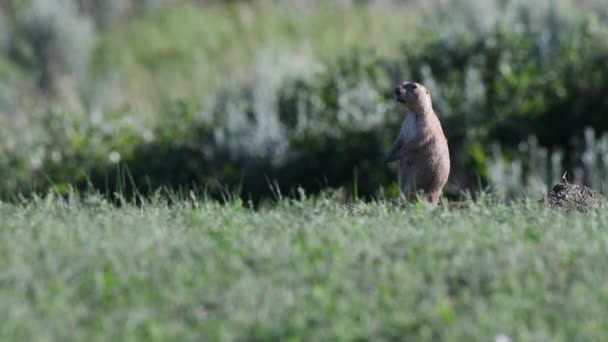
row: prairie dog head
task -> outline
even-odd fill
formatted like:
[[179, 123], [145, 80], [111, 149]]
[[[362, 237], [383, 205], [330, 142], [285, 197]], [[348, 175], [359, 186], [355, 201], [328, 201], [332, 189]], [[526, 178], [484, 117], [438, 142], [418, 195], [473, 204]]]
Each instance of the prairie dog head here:
[[432, 105], [430, 91], [422, 84], [414, 82], [406, 82], [395, 88], [395, 97], [397, 101], [405, 105], [409, 111], [421, 114], [429, 110], [432, 110]]

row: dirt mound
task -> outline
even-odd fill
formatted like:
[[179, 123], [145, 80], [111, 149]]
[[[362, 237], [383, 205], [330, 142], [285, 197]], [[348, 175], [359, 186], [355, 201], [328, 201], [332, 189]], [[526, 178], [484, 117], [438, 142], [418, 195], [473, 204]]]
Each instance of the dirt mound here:
[[556, 184], [542, 201], [551, 208], [560, 211], [572, 211], [587, 212], [595, 206], [600, 204], [601, 200], [601, 195], [597, 192], [585, 186], [570, 184], [566, 181], [564, 176], [561, 183]]

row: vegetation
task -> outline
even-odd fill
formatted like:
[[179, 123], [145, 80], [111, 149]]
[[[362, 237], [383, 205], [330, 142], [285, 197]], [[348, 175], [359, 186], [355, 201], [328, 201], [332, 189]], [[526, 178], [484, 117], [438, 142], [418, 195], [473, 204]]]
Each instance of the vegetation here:
[[72, 197], [64, 201], [49, 197], [19, 204], [1, 204], [0, 274], [0, 339], [5, 340], [168, 340], [241, 340], [309, 339], [314, 340], [493, 340], [500, 334], [519, 340], [601, 340], [608, 332], [608, 326], [600, 319], [608, 314], [608, 297], [602, 284], [608, 281], [605, 262], [608, 258], [607, 213], [602, 209], [586, 214], [564, 214], [536, 207], [536, 199], [508, 205], [488, 199], [471, 202], [466, 210], [429, 209], [423, 206], [404, 208], [381, 202], [341, 205], [338, 196], [326, 196], [295, 201], [279, 200], [274, 206], [255, 211], [243, 208], [238, 200], [223, 205], [190, 197], [169, 205], [157, 198], [137, 207], [125, 203], [120, 209], [96, 196]]
[[[322, 7], [310, 1], [298, 9], [265, 3], [195, 4], [185, 1], [169, 6], [127, 1], [123, 8], [109, 1], [107, 11], [93, 10], [98, 2], [62, 0], [63, 9], [32, 1], [9, 1], [0, 19], [15, 35], [1, 39], [0, 74], [7, 89], [0, 89], [0, 167], [0, 192], [6, 199], [17, 193], [92, 187], [110, 193], [127, 186], [135, 193], [151, 193], [159, 187], [198, 187], [217, 195], [237, 188], [245, 199], [268, 198], [273, 183], [286, 194], [300, 186], [311, 192], [337, 186], [364, 198], [395, 195], [393, 170], [380, 164], [402, 118], [390, 95], [395, 84], [404, 79], [419, 79], [432, 89], [435, 106], [444, 122], [454, 160], [448, 195], [455, 198], [464, 190], [492, 186], [503, 196], [543, 192], [568, 169], [578, 183], [586, 183], [601, 191], [608, 168], [608, 139], [602, 136], [608, 127], [604, 113], [607, 109], [608, 70], [604, 67], [608, 58], [608, 21], [600, 2], [594, 11], [568, 0], [534, 2], [457, 0], [404, 5], [353, 5]], [[70, 16], [71, 20], [57, 20], [59, 15]]]
[[[459, 340], [600, 340], [607, 335], [608, 296], [605, 290], [608, 214], [600, 207], [579, 214], [563, 203], [590, 195], [594, 203], [606, 204], [595, 192], [574, 185], [566, 195], [557, 187], [552, 195], [564, 212], [545, 209], [536, 201], [568, 169], [571, 183], [584, 183], [606, 194], [604, 180], [608, 174], [608, 68], [608, 13], [605, 1], [452, 0], [397, 4], [391, 1], [343, 1], [330, 7], [319, 1], [275, 1], [63, 0], [8, 0], [0, 2], [0, 322], [0, 340]], [[395, 83], [412, 78], [428, 85], [450, 142], [453, 169], [445, 200], [465, 196], [464, 208], [397, 205], [393, 170], [381, 162], [403, 118], [391, 97]]]

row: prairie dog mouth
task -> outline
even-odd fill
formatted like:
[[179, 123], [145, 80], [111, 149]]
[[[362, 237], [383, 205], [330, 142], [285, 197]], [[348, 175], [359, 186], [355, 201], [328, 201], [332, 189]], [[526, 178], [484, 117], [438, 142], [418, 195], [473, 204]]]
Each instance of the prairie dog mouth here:
[[406, 103], [406, 101], [403, 97], [405, 96], [406, 92], [402, 87], [396, 87], [395, 90], [394, 94], [396, 101], [402, 103]]
[[400, 103], [406, 104], [406, 102], [407, 102], [405, 98], [402, 97], [406, 94], [402, 93], [396, 93], [395, 96], [395, 100]]

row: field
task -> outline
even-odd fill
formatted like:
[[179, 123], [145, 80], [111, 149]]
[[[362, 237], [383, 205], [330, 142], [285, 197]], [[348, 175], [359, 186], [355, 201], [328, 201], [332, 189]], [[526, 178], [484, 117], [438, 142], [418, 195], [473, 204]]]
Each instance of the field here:
[[608, 333], [608, 302], [606, 261], [608, 257], [608, 214], [604, 209], [587, 214], [561, 214], [536, 207], [535, 200], [506, 204], [489, 199], [470, 200], [468, 209], [428, 208], [424, 206], [399, 207], [381, 202], [341, 205], [333, 194], [295, 201], [281, 200], [274, 205], [253, 212], [237, 200], [225, 204], [192, 198], [169, 204], [157, 198], [141, 206], [116, 207], [95, 196], [64, 200], [49, 197], [18, 204], [0, 204], [1, 225], [0, 234], [0, 339], [5, 341], [78, 340], [396, 340], [491, 341], [503, 335], [517, 341], [536, 340], [569, 341], [602, 340]]
[[[1, 0], [0, 11], [0, 341], [168, 341], [294, 340], [535, 341], [602, 341], [608, 336], [608, 212], [600, 207], [588, 213], [560, 213], [540, 208], [536, 200], [567, 171], [569, 180], [608, 195], [608, 0], [443, 0], [439, 1], [195, 0], [55, 0]], [[394, 101], [393, 88], [405, 79], [427, 84], [450, 146], [451, 174], [443, 199], [466, 202], [465, 208], [394, 205], [399, 195], [394, 166], [382, 163], [406, 113]]]

